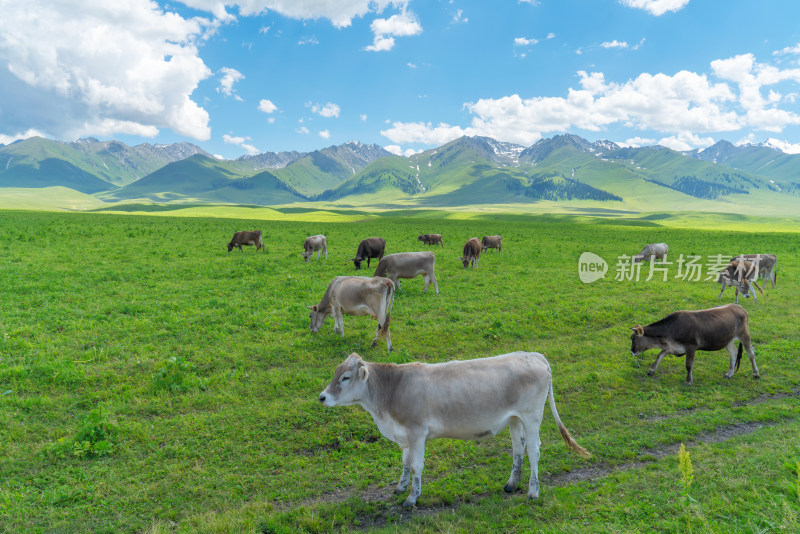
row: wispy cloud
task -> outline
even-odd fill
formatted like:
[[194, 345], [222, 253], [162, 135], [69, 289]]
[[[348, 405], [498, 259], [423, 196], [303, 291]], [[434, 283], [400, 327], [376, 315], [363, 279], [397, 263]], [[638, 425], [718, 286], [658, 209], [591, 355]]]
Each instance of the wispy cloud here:
[[220, 92], [226, 96], [233, 96], [236, 100], [243, 101], [236, 93], [233, 87], [235, 83], [245, 78], [243, 74], [235, 69], [226, 67], [219, 69], [222, 74], [219, 87], [217, 88], [217, 92]]
[[328, 118], [339, 117], [340, 112], [340, 108], [337, 104], [329, 102], [323, 105], [315, 103], [307, 102], [306, 105], [312, 112], [317, 114], [323, 117]]
[[688, 4], [690, 0], [619, 0], [623, 5], [634, 8], [642, 9], [656, 16], [660, 16], [668, 12], [677, 12]]
[[267, 99], [262, 99], [259, 103], [258, 109], [266, 114], [270, 114], [274, 112], [278, 109], [276, 105], [271, 101]]
[[245, 149], [250, 155], [254, 155], [259, 153], [259, 151], [256, 147], [252, 145], [247, 143], [247, 141], [251, 141], [251, 137], [244, 137], [232, 136], [228, 134], [223, 134], [223, 141], [226, 143], [235, 145]]

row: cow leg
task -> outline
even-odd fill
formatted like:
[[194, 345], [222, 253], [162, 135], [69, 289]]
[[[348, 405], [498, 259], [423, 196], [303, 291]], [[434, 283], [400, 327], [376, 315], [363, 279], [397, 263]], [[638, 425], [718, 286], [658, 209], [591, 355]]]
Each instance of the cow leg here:
[[411, 489], [409, 495], [403, 505], [404, 508], [410, 508], [414, 507], [421, 492], [421, 475], [423, 470], [424, 464], [425, 442], [425, 438], [417, 438], [409, 441], [407, 461], [411, 469]]
[[730, 363], [728, 372], [723, 376], [729, 379], [733, 377], [735, 373], [736, 362], [737, 358], [737, 350], [735, 344], [735, 337], [726, 347], [729, 354]]
[[760, 373], [757, 367], [755, 359], [755, 355], [750, 336], [748, 331], [746, 333], [739, 337], [740, 343], [743, 344], [744, 348], [746, 351], [751, 362], [753, 373], [753, 379], [760, 379]]
[[341, 306], [334, 306], [334, 332], [339, 334], [344, 338], [343, 319], [343, 314]]
[[402, 472], [401, 477], [395, 489], [395, 493], [401, 493], [406, 491], [409, 485], [411, 477], [411, 466], [409, 460], [409, 451], [408, 447], [402, 449], [402, 464], [403, 468]]
[[695, 349], [691, 348], [687, 348], [685, 357], [686, 359], [685, 365], [686, 364], [687, 373], [686, 384], [691, 386], [693, 383], [693, 376], [692, 372], [695, 355]]
[[541, 442], [539, 438], [539, 429], [541, 422], [541, 418], [537, 421], [528, 422], [524, 426], [524, 430], [527, 437], [527, 446], [529, 461], [531, 465], [531, 474], [529, 484], [528, 494], [527, 495], [529, 499], [538, 499], [540, 491], [540, 486], [538, 478], [538, 464], [540, 456], [540, 450]]
[[739, 290], [738, 284], [735, 288], [735, 303], [738, 304]]
[[438, 283], [435, 276], [435, 273], [432, 271], [429, 275], [429, 277], [432, 282], [433, 283], [436, 294], [439, 294]]
[[526, 440], [524, 428], [521, 422], [518, 418], [512, 418], [510, 424], [510, 430], [512, 441], [512, 470], [508, 481], [504, 488], [506, 492], [511, 493], [517, 489], [521, 474], [523, 464], [526, 445]]
[[649, 369], [647, 375], [652, 376], [655, 372], [659, 365], [662, 360], [667, 353], [667, 351], [665, 350], [661, 350], [657, 356], [656, 359]]
[[721, 288], [720, 295], [719, 293], [718, 298], [721, 298], [725, 290], [727, 285], [725, 280], [724, 280], [720, 282]]

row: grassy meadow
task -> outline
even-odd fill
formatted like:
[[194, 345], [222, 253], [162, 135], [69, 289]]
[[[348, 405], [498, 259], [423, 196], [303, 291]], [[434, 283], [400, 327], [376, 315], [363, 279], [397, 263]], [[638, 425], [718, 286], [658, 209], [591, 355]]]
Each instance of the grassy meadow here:
[[[0, 211], [0, 532], [282, 532], [381, 531], [444, 532], [798, 532], [800, 528], [800, 302], [797, 292], [800, 234], [734, 220], [721, 229], [683, 217], [686, 228], [663, 226], [665, 218], [626, 220], [499, 214], [395, 214], [275, 212], [274, 217], [241, 207], [227, 219], [211, 209], [190, 216]], [[402, 511], [404, 496], [391, 493], [401, 473], [400, 448], [381, 436], [369, 415], [358, 407], [323, 408], [316, 399], [348, 351], [375, 362], [434, 362], [490, 356], [517, 350], [542, 351], [551, 363], [558, 412], [574, 438], [594, 456], [586, 461], [567, 451], [547, 410], [541, 434], [540, 500], [527, 502], [527, 459], [519, 492], [507, 496], [502, 489], [511, 468], [509, 431], [482, 442], [439, 440], [427, 443], [422, 493], [415, 511]], [[649, 266], [644, 264], [640, 281], [615, 281], [617, 257], [638, 253], [644, 243], [668, 242], [671, 258], [759, 252], [778, 254], [778, 285], [757, 302], [744, 298], [762, 379], [754, 381], [746, 355], [735, 378], [726, 380], [727, 352], [697, 353], [693, 386], [686, 387], [683, 358], [666, 357], [653, 378], [645, 374], [657, 352], [630, 355], [630, 326], [652, 323], [674, 310], [707, 308], [733, 301], [731, 288], [719, 301], [716, 282], [682, 280], [674, 262], [665, 281], [658, 275], [646, 282]], [[440, 294], [422, 293], [423, 279], [401, 281], [392, 312], [391, 333], [396, 352], [388, 353], [384, 341], [372, 349], [375, 320], [345, 316], [345, 338], [334, 334], [332, 317], [318, 334], [310, 334], [306, 305], [318, 303], [333, 276], [355, 273], [351, 259], [360, 239], [378, 235], [387, 239], [387, 252], [435, 250]], [[502, 233], [504, 252], [487, 251], [477, 269], [463, 269], [457, 257], [468, 237]], [[578, 279], [578, 257], [589, 250], [610, 264], [605, 278], [588, 285]], [[267, 251], [227, 252], [226, 245], [235, 231], [262, 229]], [[329, 258], [302, 263], [303, 238], [319, 233], [327, 235]], [[445, 248], [431, 249], [415, 240], [419, 233], [443, 233]], [[689, 455], [678, 458], [681, 442]]]

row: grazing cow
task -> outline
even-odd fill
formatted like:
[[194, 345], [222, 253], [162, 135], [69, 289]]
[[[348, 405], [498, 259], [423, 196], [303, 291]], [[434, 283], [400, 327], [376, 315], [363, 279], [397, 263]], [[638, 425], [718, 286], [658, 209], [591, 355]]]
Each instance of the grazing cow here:
[[730, 259], [731, 261], [738, 260], [746, 260], [756, 264], [759, 270], [759, 275], [764, 277], [765, 284], [768, 279], [772, 284], [772, 288], [774, 288], [776, 284], [776, 278], [777, 256], [773, 254], [741, 254]]
[[402, 450], [402, 474], [395, 492], [404, 492], [411, 481], [411, 490], [403, 506], [409, 508], [414, 506], [421, 492], [421, 481], [426, 441], [439, 438], [478, 440], [494, 436], [509, 426], [512, 442], [513, 460], [510, 478], [504, 488], [506, 492], [513, 492], [519, 483], [526, 446], [531, 467], [531, 473], [527, 495], [531, 500], [539, 497], [538, 463], [540, 454], [539, 431], [547, 398], [560, 433], [568, 448], [586, 459], [592, 456], [573, 439], [559, 417], [554, 400], [551, 369], [545, 357], [540, 353], [520, 351], [493, 357], [433, 364], [415, 363], [402, 364], [365, 362], [358, 354], [352, 353], [337, 367], [332, 381], [319, 396], [319, 401], [326, 406], [360, 405], [372, 416], [383, 436], [399, 445]]
[[498, 235], [492, 236], [484, 236], [481, 241], [482, 251], [485, 252], [488, 248], [492, 248], [496, 249], [500, 252], [502, 252], [502, 236]]
[[401, 289], [397, 278], [412, 279], [422, 274], [425, 283], [423, 292], [426, 292], [431, 282], [433, 283], [436, 293], [439, 294], [438, 285], [434, 271], [435, 267], [435, 254], [429, 251], [427, 252], [417, 252], [397, 253], [386, 255], [381, 259], [373, 277], [386, 277], [392, 280], [398, 289]]
[[[644, 327], [640, 325], [633, 327], [631, 354], [636, 356], [651, 348], [659, 348], [660, 351], [648, 372], [652, 377], [665, 354], [686, 355], [687, 384], [693, 384], [692, 371], [696, 350], [713, 351], [727, 348], [730, 359], [730, 365], [725, 377], [731, 379], [738, 369], [744, 346], [751, 361], [754, 378], [760, 378], [750, 337], [747, 312], [739, 304], [729, 304], [711, 309], [692, 311], [687, 310], [675, 312], [656, 322]], [[740, 342], [737, 354], [734, 341], [738, 339]]]
[[361, 262], [366, 259], [368, 268], [370, 264], [370, 259], [375, 258], [380, 259], [384, 256], [386, 241], [380, 237], [374, 237], [362, 240], [359, 245], [357, 251], [356, 256], [349, 261], [354, 261], [355, 269], [358, 270], [361, 268]]
[[317, 259], [319, 260], [320, 255], [323, 251], [327, 260], [327, 250], [326, 237], [323, 235], [314, 235], [306, 238], [304, 242], [304, 252], [301, 253], [307, 263], [314, 252], [317, 252]]
[[726, 287], [731, 286], [735, 287], [735, 303], [738, 303], [738, 297], [741, 292], [748, 299], [752, 293], [754, 300], [757, 300], [756, 293], [751, 291], [751, 286], [755, 286], [763, 297], [763, 291], [756, 281], [758, 277], [759, 270], [757, 265], [748, 261], [739, 259], [731, 261], [719, 274], [718, 281], [721, 286], [721, 291], [718, 297], [720, 299]]
[[435, 245], [439, 244], [443, 247], [443, 239], [441, 234], [423, 234], [418, 236], [418, 241], [422, 241], [423, 244], [436, 246]]
[[255, 245], [257, 251], [261, 249], [265, 250], [262, 239], [262, 231], [239, 231], [234, 234], [232, 240], [227, 244], [228, 252], [232, 251], [233, 248], [238, 246], [239, 250], [242, 251], [242, 245], [246, 245], [250, 246]]
[[473, 237], [466, 242], [463, 249], [463, 256], [459, 258], [462, 261], [464, 268], [467, 268], [471, 261], [473, 268], [478, 268], [479, 260], [482, 250], [482, 246], [477, 237]]
[[662, 261], [666, 258], [669, 248], [666, 243], [658, 243], [654, 244], [648, 244], [643, 248], [641, 252], [633, 257], [633, 263], [657, 259]]
[[389, 330], [390, 316], [395, 290], [395, 285], [391, 280], [383, 278], [372, 278], [356, 276], [338, 276], [331, 281], [320, 303], [312, 306], [307, 306], [311, 311], [310, 316], [310, 331], [314, 333], [318, 332], [327, 317], [333, 313], [334, 319], [334, 332], [344, 337], [343, 324], [343, 314], [358, 316], [369, 315], [378, 320], [378, 327], [372, 346], [376, 346], [380, 336], [385, 335], [389, 352], [393, 350]]

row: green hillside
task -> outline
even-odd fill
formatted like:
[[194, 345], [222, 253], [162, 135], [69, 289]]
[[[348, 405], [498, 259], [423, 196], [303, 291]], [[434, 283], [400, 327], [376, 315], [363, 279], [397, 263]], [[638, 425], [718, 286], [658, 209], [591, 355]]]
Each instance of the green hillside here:
[[314, 195], [319, 194], [326, 190], [334, 188], [355, 174], [353, 169], [349, 168], [335, 159], [328, 156], [319, 151], [315, 151], [303, 157], [281, 169], [270, 171], [282, 181], [294, 189], [305, 195]]
[[144, 178], [104, 196], [107, 200], [138, 199], [148, 199], [158, 201], [203, 201], [216, 203], [279, 204], [303, 200], [273, 175], [266, 171], [253, 176], [245, 176], [232, 172], [225, 163], [202, 155], [195, 155], [184, 160], [169, 164]]

